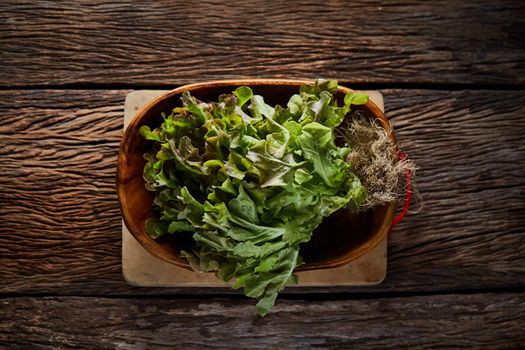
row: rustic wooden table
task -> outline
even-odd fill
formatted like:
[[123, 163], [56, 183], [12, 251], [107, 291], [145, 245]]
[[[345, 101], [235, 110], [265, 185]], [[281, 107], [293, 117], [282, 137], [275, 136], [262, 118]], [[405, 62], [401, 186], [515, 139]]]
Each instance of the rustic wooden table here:
[[[52, 348], [256, 348], [366, 348], [435, 347], [516, 348], [525, 346], [525, 3], [520, 1], [291, 1], [161, 1], [146, 3], [108, 1], [18, 1], [1, 1], [0, 7], [0, 348]], [[396, 227], [389, 244], [387, 280], [377, 287], [294, 290], [282, 296], [274, 310], [263, 320], [254, 316], [253, 302], [227, 290], [186, 290], [131, 287], [124, 282], [121, 271], [121, 220], [115, 189], [115, 167], [123, 120], [123, 101], [128, 92], [138, 89], [165, 89], [191, 82], [225, 78], [252, 77], [313, 78], [319, 76], [337, 78], [348, 87], [381, 90], [385, 97], [386, 115], [391, 119], [401, 145], [419, 165], [419, 188], [426, 202], [423, 210]]]

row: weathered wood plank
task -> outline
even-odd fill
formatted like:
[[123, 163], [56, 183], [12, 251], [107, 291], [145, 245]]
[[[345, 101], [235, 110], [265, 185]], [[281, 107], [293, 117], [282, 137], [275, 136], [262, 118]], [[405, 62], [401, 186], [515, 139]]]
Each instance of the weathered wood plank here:
[[244, 77], [335, 77], [343, 81], [385, 83], [460, 83], [521, 84], [525, 83], [524, 30], [525, 3], [520, 1], [400, 1], [296, 1], [284, 0], [274, 1], [248, 0], [235, 2], [216, 0], [193, 2], [169, 1], [141, 4], [130, 1], [64, 1], [58, 2], [18, 0], [0, 2], [1, 86], [22, 86], [74, 84], [176, 84], [221, 78]]
[[0, 319], [0, 346], [12, 349], [43, 348], [78, 348], [111, 349], [175, 348], [190, 349], [207, 347], [225, 349], [309, 349], [450, 348], [519, 348], [525, 346], [524, 320], [525, 300], [522, 294], [496, 294], [450, 295], [362, 300], [316, 301], [280, 300], [272, 312], [262, 319], [255, 316], [253, 302], [244, 299], [234, 300], [218, 299], [204, 300], [167, 298], [123, 299], [88, 298], [84, 297], [10, 298], [0, 300], [2, 315]]
[[[511, 285], [523, 285], [525, 281], [525, 151], [524, 129], [525, 93], [483, 91], [475, 92], [392, 91], [386, 93], [387, 114], [392, 121], [401, 145], [415, 160], [421, 169], [418, 173], [419, 188], [424, 199], [424, 208], [393, 232], [394, 237], [389, 248], [389, 287], [396, 289], [421, 284], [430, 289], [441, 287], [441, 283], [463, 285], [460, 281], [467, 282], [464, 287], [480, 285], [496, 286], [504, 280]], [[470, 274], [478, 270], [475, 277]]]
[[[525, 91], [470, 91], [454, 92], [423, 90], [386, 90], [385, 94], [387, 114], [392, 120], [401, 146], [419, 165], [419, 188], [424, 198], [424, 208], [394, 229], [389, 248], [389, 269], [387, 279], [381, 286], [365, 289], [336, 289], [341, 292], [356, 291], [427, 291], [523, 287], [525, 283], [525, 140], [522, 135], [525, 125]], [[37, 91], [0, 91], [0, 159], [2, 166], [0, 177], [0, 281], [0, 293], [107, 294], [150, 294], [179, 292], [173, 289], [141, 289], [128, 287], [122, 279], [120, 262], [121, 224], [114, 184], [116, 156], [122, 126], [124, 91]]]

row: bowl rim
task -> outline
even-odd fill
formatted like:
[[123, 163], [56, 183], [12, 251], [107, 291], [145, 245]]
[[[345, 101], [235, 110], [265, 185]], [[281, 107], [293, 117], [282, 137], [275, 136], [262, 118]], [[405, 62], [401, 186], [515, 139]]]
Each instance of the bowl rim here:
[[[171, 255], [154, 248], [155, 243], [137, 232], [131, 224], [131, 219], [125, 194], [125, 188], [126, 180], [123, 176], [122, 170], [125, 162], [125, 152], [132, 140], [138, 133], [138, 126], [147, 112], [160, 102], [188, 91], [192, 91], [203, 88], [247, 86], [265, 86], [272, 85], [279, 86], [283, 85], [298, 86], [305, 84], [313, 84], [315, 80], [297, 79], [247, 79], [238, 79], [216, 80], [188, 84], [165, 92], [149, 101], [137, 110], [135, 114], [123, 132], [119, 148], [116, 175], [116, 186], [119, 205], [124, 223], [128, 230], [144, 249], [154, 256], [167, 262], [186, 269], [192, 270], [189, 263], [175, 258]], [[349, 253], [329, 262], [318, 262], [306, 263], [296, 268], [296, 272], [309, 270], [335, 268], [345, 265], [368, 253], [378, 245], [389, 232], [395, 214], [397, 203], [394, 201], [387, 204], [385, 218], [379, 228], [377, 233]], [[369, 100], [366, 105], [371, 111], [374, 117], [378, 119], [387, 132], [394, 145], [396, 156], [398, 149], [396, 138], [390, 123], [383, 112], [373, 101]], [[355, 92], [355, 90], [339, 85], [337, 92], [348, 93]]]

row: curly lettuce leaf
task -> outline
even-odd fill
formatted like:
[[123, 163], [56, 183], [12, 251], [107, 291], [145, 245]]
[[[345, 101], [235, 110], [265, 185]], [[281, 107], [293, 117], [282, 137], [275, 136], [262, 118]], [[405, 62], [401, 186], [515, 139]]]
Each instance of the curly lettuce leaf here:
[[194, 245], [181, 253], [196, 271], [215, 271], [217, 277], [225, 281], [233, 281], [234, 288], [243, 288], [246, 295], [257, 300], [257, 311], [263, 316], [272, 308], [279, 292], [289, 284], [298, 282], [293, 270], [303, 262], [300, 256], [301, 244], [310, 240], [312, 233], [324, 218], [342, 208], [354, 206], [365, 198], [366, 194], [357, 177], [351, 173], [345, 159], [351, 149], [336, 146], [334, 129], [340, 124], [353, 105], [367, 103], [366, 95], [355, 93], [345, 95], [343, 106], [339, 106], [334, 96], [338, 86], [336, 81], [318, 79], [315, 84], [302, 86], [284, 107], [267, 105], [262, 96], [255, 95], [250, 87], [240, 86], [232, 94], [220, 95], [217, 101], [202, 102], [187, 92], [181, 96], [182, 106], [174, 108], [169, 115], [162, 115], [162, 124], [154, 130], [147, 126], [140, 128], [141, 135], [151, 142], [152, 150], [145, 155], [144, 179], [147, 189], [155, 192], [154, 209], [158, 217], [146, 221], [146, 231], [155, 239], [172, 235], [192, 235]]

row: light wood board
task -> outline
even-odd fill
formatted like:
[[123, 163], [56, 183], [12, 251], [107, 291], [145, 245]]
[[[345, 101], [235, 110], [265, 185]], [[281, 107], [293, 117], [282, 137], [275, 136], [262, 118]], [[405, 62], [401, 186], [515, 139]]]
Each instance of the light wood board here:
[[[165, 262], [148, 253], [134, 238], [123, 223], [122, 240], [122, 269], [124, 278], [129, 284], [137, 286], [166, 287], [224, 287], [228, 285], [219, 280], [211, 273], [196, 273]], [[386, 277], [387, 259], [387, 242], [385, 238], [377, 247], [367, 254], [347, 265], [332, 269], [306, 271], [297, 273], [299, 280], [299, 284], [291, 287], [349, 286], [372, 285], [380, 283]], [[125, 129], [138, 109], [151, 99], [166, 91], [160, 90], [138, 90], [128, 94], [125, 101], [124, 126]], [[364, 91], [383, 111], [384, 109], [383, 95], [377, 91]]]

